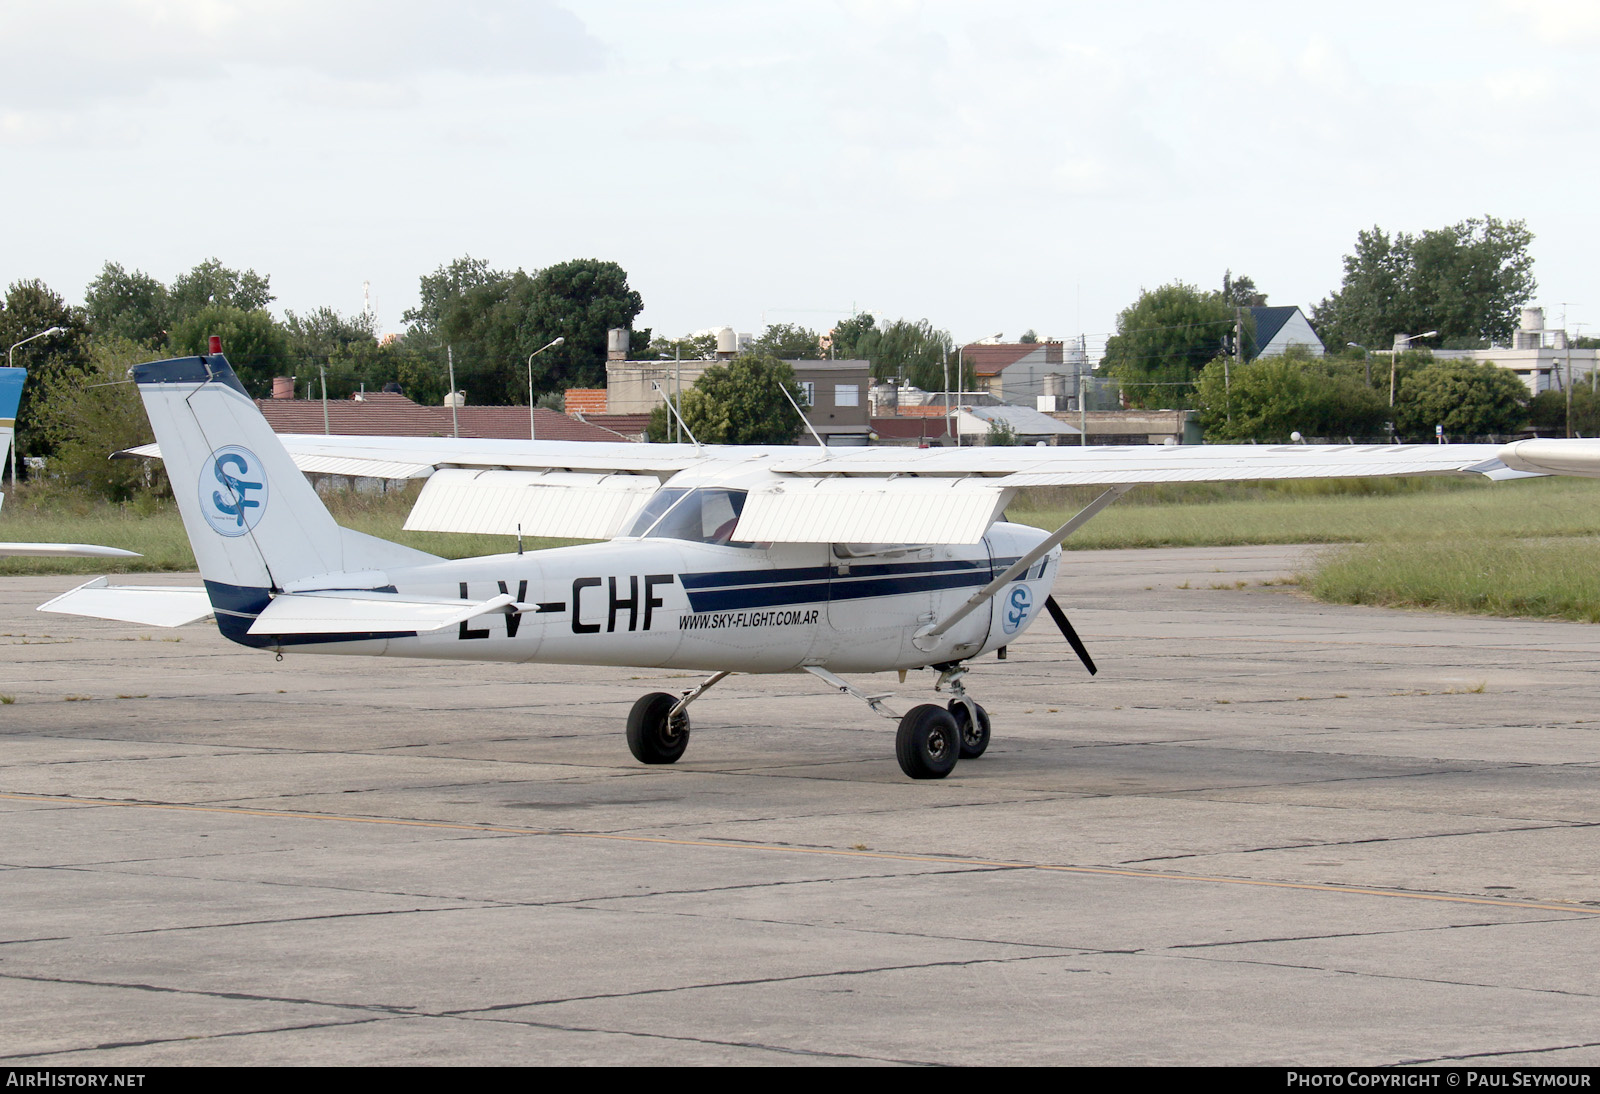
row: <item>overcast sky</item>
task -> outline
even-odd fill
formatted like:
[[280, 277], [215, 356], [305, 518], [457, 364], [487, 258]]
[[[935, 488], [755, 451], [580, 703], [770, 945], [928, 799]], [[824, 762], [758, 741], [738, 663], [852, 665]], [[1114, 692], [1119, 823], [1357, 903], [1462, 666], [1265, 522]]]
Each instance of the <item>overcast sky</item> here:
[[725, 324], [753, 332], [774, 321], [824, 328], [854, 310], [929, 320], [964, 341], [994, 334], [1087, 335], [1093, 350], [1140, 291], [1175, 280], [1219, 288], [1224, 269], [1250, 275], [1275, 304], [1311, 306], [1337, 287], [1358, 229], [1421, 231], [1483, 214], [1527, 221], [1547, 320], [1600, 334], [1600, 263], [1595, 244], [1600, 5], [1579, 0], [1281, 3], [803, 2], [460, 0], [82, 0], [0, 6], [1, 278], [40, 278], [74, 303], [107, 259], [167, 280], [209, 256], [271, 276], [277, 309], [359, 311], [369, 281], [384, 330], [397, 330], [422, 275], [466, 253], [508, 270], [591, 256], [620, 262], [646, 303], [638, 324], [670, 336]]

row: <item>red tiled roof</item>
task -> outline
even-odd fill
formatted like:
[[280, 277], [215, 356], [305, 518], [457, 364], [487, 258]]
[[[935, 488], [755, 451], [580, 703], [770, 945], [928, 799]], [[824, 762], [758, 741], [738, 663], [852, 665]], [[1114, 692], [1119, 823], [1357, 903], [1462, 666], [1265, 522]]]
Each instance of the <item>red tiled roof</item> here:
[[[366, 393], [361, 399], [327, 401], [327, 432], [339, 435], [374, 436], [453, 436], [451, 408], [419, 405], [399, 393]], [[457, 429], [461, 437], [479, 438], [526, 439], [529, 435], [529, 414], [526, 406], [467, 406], [456, 409]], [[324, 403], [320, 400], [256, 399], [256, 403], [275, 432], [315, 434], [324, 432]], [[535, 411], [534, 425], [540, 440], [617, 441], [617, 434], [584, 423], [557, 412], [540, 408]]]
[[950, 421], [943, 419], [932, 419], [925, 417], [887, 417], [885, 418], [872, 418], [870, 424], [871, 429], [884, 439], [935, 438], [952, 436]]
[[649, 413], [620, 413], [616, 414], [598, 413], [582, 413], [579, 417], [582, 422], [615, 432], [629, 438], [641, 436], [647, 432], [651, 416]]

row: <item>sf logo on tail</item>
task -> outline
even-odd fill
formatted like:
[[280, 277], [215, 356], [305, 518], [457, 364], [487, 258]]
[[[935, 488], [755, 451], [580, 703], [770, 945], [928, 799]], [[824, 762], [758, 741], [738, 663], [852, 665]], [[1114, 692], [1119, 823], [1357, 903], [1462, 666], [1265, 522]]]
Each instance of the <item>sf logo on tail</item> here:
[[260, 460], [250, 450], [237, 446], [228, 446], [217, 450], [205, 461], [200, 475], [199, 493], [202, 512], [210, 526], [221, 535], [232, 537], [243, 535], [256, 526], [264, 513], [268, 494], [266, 479]]

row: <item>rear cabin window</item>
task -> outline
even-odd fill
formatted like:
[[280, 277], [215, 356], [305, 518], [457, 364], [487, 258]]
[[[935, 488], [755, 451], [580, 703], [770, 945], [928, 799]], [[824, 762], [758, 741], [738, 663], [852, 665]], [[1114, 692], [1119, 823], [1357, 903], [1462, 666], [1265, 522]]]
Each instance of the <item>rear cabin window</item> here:
[[658, 491], [635, 519], [626, 534], [632, 537], [673, 539], [714, 544], [729, 544], [745, 502], [746, 491], [718, 488], [669, 488]]

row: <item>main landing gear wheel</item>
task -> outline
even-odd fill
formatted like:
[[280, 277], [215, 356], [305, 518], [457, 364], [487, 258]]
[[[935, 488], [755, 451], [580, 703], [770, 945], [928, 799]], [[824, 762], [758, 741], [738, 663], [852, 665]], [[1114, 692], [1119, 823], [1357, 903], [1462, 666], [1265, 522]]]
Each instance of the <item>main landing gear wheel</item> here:
[[932, 704], [925, 704], [912, 708], [900, 721], [896, 739], [896, 757], [904, 773], [914, 779], [937, 779], [946, 777], [954, 768], [961, 748], [961, 738], [955, 719], [944, 709]]
[[630, 751], [639, 762], [647, 764], [670, 764], [679, 759], [685, 752], [690, 734], [690, 722], [686, 711], [671, 718], [671, 711], [679, 701], [679, 697], [668, 693], [651, 693], [640, 698], [631, 709], [627, 722], [626, 737]]
[[986, 710], [976, 703], [972, 704], [977, 716], [975, 726], [970, 718], [967, 704], [960, 700], [951, 700], [947, 708], [956, 724], [960, 742], [959, 755], [961, 759], [973, 759], [983, 755], [990, 743], [991, 723]]

